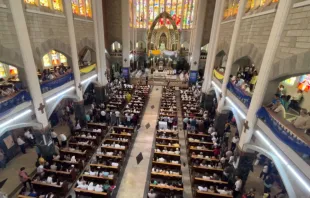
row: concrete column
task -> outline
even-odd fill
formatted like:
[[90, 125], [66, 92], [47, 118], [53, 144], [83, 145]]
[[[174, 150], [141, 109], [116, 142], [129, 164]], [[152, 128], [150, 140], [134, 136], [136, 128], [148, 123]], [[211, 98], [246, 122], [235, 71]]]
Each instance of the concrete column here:
[[72, 64], [73, 64], [72, 67], [74, 75], [75, 87], [76, 93], [79, 99], [79, 100], [83, 100], [82, 88], [80, 79], [80, 75], [78, 59], [78, 55], [77, 48], [75, 31], [74, 26], [73, 15], [72, 11], [71, 0], [64, 0], [64, 5], [66, 16], [68, 28], [70, 45], [71, 50]]
[[[129, 25], [130, 27], [129, 18], [129, 1], [125, 0], [125, 1], [122, 0], [121, 3], [122, 11], [121, 15], [122, 13], [122, 59], [123, 67], [125, 67], [129, 68], [130, 66], [129, 56], [130, 52], [130, 32]], [[135, 41], [133, 44], [133, 49], [135, 49]], [[134, 24], [136, 23], [133, 23], [133, 33], [134, 31]], [[133, 2], [134, 4], [134, 1]]]
[[241, 24], [241, 20], [244, 13], [247, 0], [240, 0], [239, 3], [239, 7], [235, 22], [231, 41], [229, 50], [228, 55], [224, 77], [222, 85], [222, 96], [223, 96], [220, 101], [218, 107], [218, 109], [220, 112], [224, 105], [226, 94], [227, 89], [227, 85], [230, 79], [229, 77], [231, 73], [231, 70], [234, 59], [233, 60], [234, 56], [235, 50]]
[[193, 38], [192, 43], [193, 41], [192, 56], [192, 57], [190, 61], [191, 66], [190, 70], [198, 71], [196, 70], [198, 70], [200, 55], [201, 47], [202, 37], [204, 26], [205, 13], [207, 4], [207, 1], [203, 0], [198, 1], [199, 4], [197, 12], [196, 24]]
[[258, 110], [261, 106], [265, 96], [269, 82], [269, 79], [277, 49], [280, 41], [281, 37], [289, 12], [292, 7], [292, 0], [280, 0], [279, 3], [276, 14], [271, 31], [265, 52], [263, 58], [257, 81], [251, 102], [247, 115], [246, 119], [248, 122], [249, 131], [248, 129], [245, 134], [243, 130], [240, 140], [239, 145], [242, 148], [244, 144], [250, 142], [252, 136], [254, 131], [254, 126], [256, 125], [257, 119], [256, 114]]
[[102, 1], [97, 1], [93, 0], [92, 3], [93, 13], [94, 29], [95, 33], [96, 53], [97, 70], [98, 74], [98, 80], [100, 84], [100, 85], [104, 86], [108, 83], [107, 79], [106, 68], [106, 62], [105, 45], [104, 32], [102, 6]]
[[35, 114], [38, 122], [42, 124], [43, 128], [45, 128], [49, 125], [43, 99], [41, 92], [39, 81], [37, 77], [37, 70], [33, 56], [33, 53], [27, 27], [23, 9], [22, 1], [16, 0], [18, 1], [9, 1], [11, 9], [13, 19], [18, 39], [20, 47], [21, 54], [23, 59], [24, 68], [26, 75], [27, 85], [31, 95]]
[[220, 0], [216, 0], [216, 3], [214, 11], [212, 26], [210, 38], [210, 42], [209, 43], [207, 53], [208, 51], [207, 57], [204, 74], [204, 80], [202, 88], [202, 90], [205, 94], [207, 91], [211, 86], [211, 85], [213, 70], [215, 59], [219, 35], [220, 25], [223, 17], [223, 13], [225, 2], [226, 1]]

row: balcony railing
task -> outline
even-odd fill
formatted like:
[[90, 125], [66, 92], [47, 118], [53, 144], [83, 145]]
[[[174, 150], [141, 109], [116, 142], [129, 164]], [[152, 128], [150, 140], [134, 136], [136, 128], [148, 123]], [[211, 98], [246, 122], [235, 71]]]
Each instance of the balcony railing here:
[[310, 153], [310, 136], [305, 133], [305, 130], [296, 128], [294, 125], [285, 119], [281, 117], [271, 110], [267, 108], [263, 107], [257, 112], [257, 117], [260, 119], [267, 125], [277, 138], [294, 150], [296, 152], [301, 155], [309, 155]]
[[83, 75], [88, 73], [96, 69], [96, 64], [91, 64], [93, 65], [85, 66], [80, 67], [80, 74]]
[[252, 97], [249, 95], [243, 90], [239, 87], [235, 85], [231, 82], [228, 82], [227, 87], [227, 89], [231, 91], [247, 108], [249, 108], [251, 101]]
[[5, 114], [7, 114], [10, 110], [14, 108], [18, 105], [22, 104], [22, 103], [27, 101], [31, 101], [31, 98], [29, 92], [25, 90], [20, 90], [22, 91], [17, 92], [10, 96], [0, 99], [0, 117]]
[[42, 82], [40, 86], [41, 88], [42, 93], [45, 93], [60, 86], [64, 85], [64, 84], [69, 82], [73, 80], [74, 78], [74, 77], [73, 73], [69, 73], [48, 81]]

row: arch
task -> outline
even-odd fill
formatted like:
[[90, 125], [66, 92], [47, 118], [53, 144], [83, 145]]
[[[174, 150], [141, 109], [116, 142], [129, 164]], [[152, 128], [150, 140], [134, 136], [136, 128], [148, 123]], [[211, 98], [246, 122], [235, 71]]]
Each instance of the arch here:
[[7, 48], [0, 44], [0, 61], [6, 64], [13, 65], [19, 68], [23, 68], [23, 60], [21, 54], [11, 49]]
[[248, 44], [242, 45], [243, 46], [237, 48], [237, 50], [235, 50], [233, 61], [234, 62], [239, 59], [246, 56], [250, 58], [258, 71], [260, 71], [259, 70], [263, 56], [263, 55], [254, 44], [250, 43], [246, 43]]
[[251, 150], [261, 153], [266, 156], [273, 161], [278, 171], [284, 185], [288, 193], [289, 197], [297, 197], [296, 193], [295, 195], [295, 190], [294, 190], [286, 172], [284, 169], [285, 169], [281, 163], [277, 156], [274, 155], [274, 154], [267, 150], [258, 146], [254, 145], [250, 143], [251, 144], [244, 144], [243, 148], [242, 148], [244, 151]]
[[73, 94], [65, 94], [67, 95], [63, 95], [59, 97], [58, 97], [56, 101], [47, 106], [46, 111], [47, 111], [47, 115], [48, 119], [49, 119], [51, 115], [59, 103], [64, 99], [71, 99], [77, 102], [78, 100], [79, 102], [79, 97], [78, 99], [77, 95]]
[[212, 87], [209, 88], [206, 93], [211, 93], [209, 92], [214, 91], [216, 96], [217, 101], [220, 101], [220, 92], [212, 86]]
[[[79, 58], [79, 64], [82, 65], [84, 64], [82, 63], [85, 63], [88, 58], [90, 58], [90, 62], [91, 64], [96, 63], [96, 53], [93, 49], [88, 46], [84, 46], [79, 52], [78, 56]], [[87, 54], [87, 58], [86, 56]], [[86, 61], [85, 59], [86, 57]]]
[[154, 20], [152, 24], [148, 33], [147, 39], [148, 41], [148, 49], [151, 49], [151, 40], [153, 32], [154, 29], [156, 25], [160, 19], [161, 18], [165, 18], [169, 20], [171, 25], [173, 26], [173, 30], [175, 31], [175, 43], [177, 43], [177, 50], [179, 47], [179, 32], [177, 28], [177, 26], [175, 22], [172, 18], [171, 15], [166, 12], [163, 12], [159, 14]]
[[222, 51], [219, 51], [215, 57], [214, 68], [216, 69], [221, 67], [225, 67], [226, 66], [227, 56], [227, 55], [224, 50], [220, 50]]
[[243, 127], [243, 120], [239, 114], [236, 110], [236, 109], [229, 105], [229, 103], [227, 103], [221, 110], [221, 111], [228, 110], [232, 112], [236, 120], [237, 128], [240, 135]]
[[[146, 46], [145, 42], [140, 40], [141, 41], [137, 41], [136, 44], [135, 48], [138, 49], [144, 49]], [[138, 44], [138, 48], [137, 46]]]
[[98, 86], [101, 86], [99, 82], [98, 83], [97, 78], [93, 78], [95, 79], [90, 80], [83, 86], [82, 93], [84, 94], [87, 89], [91, 83], [93, 83]]
[[122, 49], [122, 44], [119, 42], [118, 41], [114, 41], [111, 45], [111, 51], [113, 52], [117, 51], [121, 51]]
[[59, 52], [63, 54], [67, 57], [67, 61], [69, 65], [72, 65], [71, 50], [70, 45], [62, 42], [61, 40], [55, 39], [49, 39], [42, 43], [41, 44], [41, 45], [35, 49], [34, 53], [34, 57], [37, 67], [43, 68], [42, 59], [42, 57], [46, 54], [51, 50], [54, 50]]
[[20, 128], [29, 127], [34, 127], [32, 128], [37, 129], [39, 130], [43, 128], [43, 125], [42, 124], [35, 121], [28, 121], [30, 122], [15, 123], [11, 125], [6, 126], [2, 128], [1, 127], [0, 133], [0, 137], [6, 133], [8, 131]]
[[95, 48], [96, 49], [94, 41], [93, 41], [88, 38], [85, 37], [81, 39], [77, 45], [77, 49], [79, 53], [81, 51], [86, 47], [87, 47], [93, 51], [94, 52], [95, 52]]

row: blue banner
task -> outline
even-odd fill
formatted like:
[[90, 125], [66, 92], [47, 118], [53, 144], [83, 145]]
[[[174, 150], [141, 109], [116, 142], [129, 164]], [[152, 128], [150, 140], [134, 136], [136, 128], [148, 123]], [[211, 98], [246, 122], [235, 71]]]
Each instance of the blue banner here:
[[228, 82], [227, 87], [227, 89], [231, 91], [243, 104], [245, 104], [246, 107], [249, 107], [251, 102], [251, 96], [247, 95], [241, 88], [237, 87], [233, 84], [230, 82]]
[[198, 71], [190, 71], [189, 78], [189, 82], [192, 84], [196, 83], [198, 79]]
[[9, 113], [11, 109], [16, 107], [18, 105], [24, 102], [32, 100], [31, 99], [30, 95], [27, 91], [23, 90], [23, 91], [18, 92], [15, 96], [0, 102], [0, 117], [4, 115], [5, 114]]
[[122, 77], [126, 79], [129, 79], [129, 68], [122, 68]]
[[257, 113], [257, 117], [263, 120], [270, 129], [275, 135], [279, 139], [294, 150], [296, 152], [297, 152], [309, 155], [310, 151], [310, 147], [305, 143], [297, 138], [294, 134], [293, 132], [289, 132], [274, 119], [268, 112], [264, 107], [263, 107], [259, 109]]
[[44, 82], [42, 82], [40, 86], [41, 88], [41, 92], [44, 93], [49, 91], [60, 86], [64, 85], [64, 84], [69, 82], [73, 80], [74, 78], [73, 73], [68, 73], [70, 74], [67, 74], [63, 76], [56, 78], [55, 79]]

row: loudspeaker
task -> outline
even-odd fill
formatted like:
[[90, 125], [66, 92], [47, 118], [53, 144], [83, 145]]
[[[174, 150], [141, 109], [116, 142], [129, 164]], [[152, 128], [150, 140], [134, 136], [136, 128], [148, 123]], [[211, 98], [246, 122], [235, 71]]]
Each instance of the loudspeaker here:
[[224, 111], [222, 112], [217, 114], [215, 119], [214, 126], [214, 127], [217, 132], [219, 136], [223, 136], [224, 135], [225, 125], [228, 120], [229, 116], [229, 112], [228, 111]]

